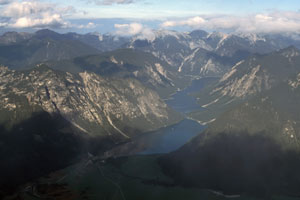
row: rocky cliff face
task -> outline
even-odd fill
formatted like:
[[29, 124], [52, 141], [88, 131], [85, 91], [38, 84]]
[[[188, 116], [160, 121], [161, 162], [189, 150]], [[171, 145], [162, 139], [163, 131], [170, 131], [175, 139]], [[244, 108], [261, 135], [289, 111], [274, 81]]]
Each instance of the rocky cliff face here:
[[137, 81], [132, 79], [107, 79], [93, 73], [84, 72], [77, 74], [73, 74], [66, 72], [55, 71], [43, 65], [40, 65], [32, 70], [23, 72], [10, 70], [1, 66], [0, 81], [0, 102], [1, 123], [8, 128], [30, 116], [32, 112], [45, 111], [51, 114], [59, 114], [73, 125], [90, 136], [109, 136], [113, 135], [124, 139], [129, 138], [138, 132], [143, 132], [153, 130], [173, 122], [177, 119], [170, 117], [171, 111], [155, 92], [145, 87]]
[[222, 191], [227, 194], [239, 194], [260, 195], [266, 198], [267, 195], [277, 192], [286, 195], [299, 196], [298, 186], [300, 182], [300, 175], [297, 169], [300, 167], [300, 161], [299, 157], [300, 147], [299, 139], [300, 127], [300, 119], [299, 115], [300, 109], [300, 98], [299, 73], [295, 77], [249, 99], [225, 112], [209, 125], [205, 131], [194, 138], [178, 150], [162, 157], [160, 161], [165, 173], [171, 176], [179, 183], [185, 185], [203, 188], [212, 188], [216, 190]]
[[16, 71], [0, 66], [0, 187], [1, 191], [8, 191], [20, 184], [54, 170], [65, 167], [73, 162], [79, 156], [88, 152], [100, 153], [113, 147], [120, 142], [126, 141], [139, 134], [166, 126], [180, 119], [176, 113], [168, 108], [166, 104], [162, 101], [156, 92], [143, 86], [140, 82], [134, 79], [126, 79], [104, 78], [94, 73], [84, 72], [77, 74], [53, 70], [44, 65], [40, 65], [28, 71]]
[[242, 61], [238, 63], [226, 74], [222, 78], [218, 86], [212, 93], [221, 92], [224, 96], [226, 95], [231, 97], [242, 98], [252, 95], [271, 88], [281, 82], [286, 81], [289, 76], [296, 74], [299, 70], [299, 65], [298, 67], [300, 51], [294, 47], [290, 47], [266, 55], [260, 56], [255, 56], [247, 60]]
[[114, 51], [102, 53], [102, 54], [79, 57], [68, 61], [48, 62], [48, 65], [52, 68], [75, 73], [87, 71], [93, 72], [103, 77], [124, 78], [130, 78], [138, 80], [145, 86], [155, 90], [162, 98], [167, 98], [179, 88], [185, 87], [188, 83], [188, 79], [178, 74], [178, 72], [165, 62], [164, 62], [152, 55], [152, 54], [132, 49], [119, 49]]
[[185, 58], [178, 69], [178, 72], [192, 76], [208, 77], [213, 76], [221, 76], [230, 69], [234, 62], [229, 59], [231, 58], [227, 57], [220, 56], [217, 54], [212, 52], [205, 49], [199, 48], [193, 49], [193, 53]]
[[[237, 63], [236, 65], [232, 67], [230, 71], [225, 74], [215, 85], [198, 95], [199, 102], [203, 107], [207, 108], [211, 111], [212, 118], [216, 118], [219, 114], [234, 107], [235, 105], [261, 93], [265, 92], [287, 81], [300, 71], [299, 65], [300, 61], [300, 53], [298, 49], [292, 46], [290, 47], [267, 54], [261, 55], [256, 55]], [[204, 116], [208, 115], [206, 112], [201, 114], [195, 114], [196, 118], [200, 119]]]

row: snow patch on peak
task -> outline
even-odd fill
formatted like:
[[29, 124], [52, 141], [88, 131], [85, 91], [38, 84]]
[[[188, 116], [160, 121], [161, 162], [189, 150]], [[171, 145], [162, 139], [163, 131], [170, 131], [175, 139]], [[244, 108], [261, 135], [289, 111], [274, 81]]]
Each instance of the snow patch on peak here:
[[138, 34], [133, 37], [132, 42], [136, 41], [137, 40], [146, 40], [150, 42], [152, 42], [157, 39], [160, 38], [160, 39], [164, 39], [166, 37], [170, 37], [168, 36], [174, 37], [180, 42], [182, 42], [182, 38], [188, 39], [186, 38], [192, 38], [186, 33], [181, 33], [176, 31], [168, 30], [157, 30], [147, 29]]
[[208, 33], [207, 38], [223, 38], [228, 36], [229, 34], [224, 33], [220, 32], [213, 32], [209, 34]]
[[243, 33], [239, 35], [239, 36], [248, 40], [252, 45], [259, 41], [267, 42], [266, 41], [266, 39], [264, 37], [254, 33]]
[[180, 40], [181, 36], [182, 37], [186, 38], [190, 36], [184, 33], [180, 33], [175, 31], [167, 30], [157, 30], [159, 31], [155, 31], [155, 34], [156, 38], [160, 38], [159, 37], [161, 38], [169, 36], [173, 36], [174, 37], [178, 40]]

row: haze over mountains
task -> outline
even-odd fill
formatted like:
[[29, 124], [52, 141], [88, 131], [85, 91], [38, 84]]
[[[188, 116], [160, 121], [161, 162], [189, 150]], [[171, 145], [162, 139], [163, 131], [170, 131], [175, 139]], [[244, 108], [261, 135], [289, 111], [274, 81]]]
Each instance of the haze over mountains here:
[[[278, 195], [299, 196], [298, 187], [300, 180], [298, 172], [291, 178], [290, 169], [296, 170], [299, 166], [299, 112], [300, 42], [298, 34], [227, 34], [219, 32], [210, 33], [200, 30], [185, 32], [157, 30], [151, 38], [140, 34], [129, 37], [95, 33], [82, 34], [72, 33], [60, 34], [45, 28], [34, 33], [7, 32], [0, 37], [0, 163], [0, 174], [3, 178], [0, 182], [0, 196], [13, 191], [20, 185], [58, 169], [73, 170], [65, 167], [88, 160], [87, 166], [98, 166], [98, 160], [109, 171], [132, 182], [141, 179], [141, 185], [155, 190], [156, 186], [162, 187], [161, 192], [167, 191], [166, 187], [188, 187], [183, 191], [194, 194], [190, 187], [210, 189], [224, 192], [230, 195], [234, 194], [267, 197]], [[119, 154], [113, 155], [115, 147], [125, 156], [146, 148], [139, 138], [163, 128], [180, 123], [182, 119], [195, 121], [203, 125], [208, 125], [205, 130], [179, 149], [166, 155], [151, 157], [144, 156], [139, 163], [154, 171], [149, 180], [147, 172], [141, 177], [130, 176], [121, 170], [124, 166], [126, 170], [136, 167], [130, 160], [136, 157], [116, 158]], [[175, 94], [189, 89], [200, 79], [206, 84], [204, 89], [194, 90], [192, 94], [201, 109], [179, 113], [167, 103], [170, 98], [177, 100]], [[84, 180], [94, 173], [93, 169], [88, 168], [79, 179]], [[66, 180], [66, 184], [73, 185], [72, 181]], [[110, 168], [117, 167], [116, 172]]]
[[[199, 30], [188, 33], [183, 33], [174, 31], [162, 30], [154, 31], [154, 37], [147, 38], [146, 36], [140, 35], [129, 37], [123, 37], [115, 35], [95, 33], [91, 33], [83, 35], [73, 33], [59, 34], [47, 29], [31, 33], [23, 33], [9, 32], [2, 35], [0, 39], [2, 48], [8, 48], [12, 45], [19, 45], [23, 48], [25, 44], [29, 47], [37, 47], [31, 52], [27, 54], [31, 57], [35, 50], [40, 50], [53, 54], [55, 50], [47, 46], [49, 40], [50, 44], [60, 41], [64, 44], [64, 42], [69, 42], [60, 48], [63, 49], [74, 47], [64, 54], [60, 52], [59, 56], [47, 57], [41, 56], [36, 62], [48, 60], [57, 60], [68, 59], [82, 55], [99, 53], [95, 49], [104, 52], [122, 48], [132, 48], [148, 52], [174, 66], [178, 67], [185, 63], [183, 60], [189, 58], [189, 62], [194, 62], [190, 59], [198, 59], [193, 57], [199, 49], [204, 49], [218, 56], [224, 57], [223, 60], [229, 59], [233, 64], [242, 58], [245, 58], [252, 53], [266, 53], [293, 45], [298, 48], [300, 44], [297, 34], [270, 34], [228, 34], [217, 32], [209, 33]], [[82, 42], [90, 47], [74, 48], [78, 45], [83, 45]], [[46, 47], [37, 45], [37, 43], [43, 41]], [[201, 62], [200, 69], [205, 66]], [[200, 70], [196, 72], [197, 76]], [[71, 50], [76, 52], [69, 52]]]

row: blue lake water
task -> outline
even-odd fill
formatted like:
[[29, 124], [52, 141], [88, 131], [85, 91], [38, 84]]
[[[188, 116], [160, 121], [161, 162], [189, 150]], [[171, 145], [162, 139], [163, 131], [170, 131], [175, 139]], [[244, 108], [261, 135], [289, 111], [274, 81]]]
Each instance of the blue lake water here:
[[[206, 127], [193, 120], [185, 119], [180, 122], [176, 124], [145, 135], [141, 139], [147, 146], [145, 150], [138, 154], [149, 154], [168, 153], [175, 150], [179, 148], [186, 143], [191, 139], [201, 133]], [[184, 115], [190, 112], [198, 110], [203, 109], [202, 107], [197, 104], [196, 98], [189, 95], [191, 93], [198, 92], [202, 89], [208, 84], [212, 82], [216, 78], [202, 78], [204, 79], [194, 80], [190, 86], [185, 89], [174, 94], [170, 99], [166, 100], [166, 103], [175, 110], [183, 114]]]
[[178, 92], [175, 94], [169, 99], [165, 101], [168, 105], [177, 111], [183, 114], [184, 114], [203, 109], [197, 102], [196, 98], [190, 95], [192, 93], [200, 92], [205, 86], [215, 80], [217, 79], [215, 78], [203, 78], [201, 79], [193, 80], [191, 85], [183, 90]]
[[150, 154], [167, 153], [175, 150], [179, 148], [186, 143], [192, 138], [197, 135], [206, 128], [206, 127], [192, 120], [184, 119], [184, 120], [180, 122], [177, 124], [164, 128], [149, 134], [143, 137], [143, 140], [148, 144], [150, 144], [144, 151], [139, 154]]

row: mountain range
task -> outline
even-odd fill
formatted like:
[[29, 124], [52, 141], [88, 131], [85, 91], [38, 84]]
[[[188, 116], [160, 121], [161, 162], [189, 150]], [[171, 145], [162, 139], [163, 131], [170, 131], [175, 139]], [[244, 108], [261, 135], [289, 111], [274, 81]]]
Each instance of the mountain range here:
[[[125, 142], [138, 135], [175, 123], [181, 119], [180, 115], [171, 109], [162, 101], [157, 93], [151, 89], [147, 88], [138, 81], [130, 78], [106, 78], [91, 72], [72, 73], [54, 70], [44, 64], [40, 64], [30, 70], [20, 71], [11, 70], [6, 67], [0, 67], [0, 117], [1, 141], [0, 146], [1, 164], [1, 186], [15, 185], [49, 171], [64, 166], [80, 155], [81, 152], [89, 151], [102, 152], [121, 142]], [[96, 149], [91, 148], [89, 141], [93, 143]], [[66, 153], [58, 154], [61, 150]], [[27, 174], [23, 174], [26, 168]], [[16, 172], [21, 173], [16, 176]]]
[[107, 34], [91, 33], [82, 35], [75, 33], [69, 33], [61, 34], [45, 29], [32, 33], [25, 33], [9, 32], [0, 36], [1, 59], [1, 63], [15, 68], [24, 67], [28, 65], [40, 62], [71, 59], [79, 56], [95, 54], [103, 52], [111, 51], [122, 48], [131, 48], [150, 53], [161, 60], [166, 62], [184, 75], [197, 76], [222, 76], [230, 67], [254, 53], [267, 53], [293, 45], [299, 48], [300, 42], [295, 35], [239, 34], [227, 34], [218, 32], [208, 33], [202, 30], [198, 30], [187, 33], [181, 33], [173, 31], [159, 30], [153, 32], [153, 37], [149, 38], [142, 35], [130, 37], [124, 37]]
[[294, 75], [300, 73], [299, 62], [299, 50], [293, 46], [272, 52], [268, 54], [257, 54], [239, 62], [235, 65], [214, 84], [209, 87], [205, 91], [195, 95], [198, 99], [199, 104], [206, 108], [206, 111], [192, 113], [191, 116], [199, 120], [211, 120], [217, 117], [221, 113], [232, 108], [232, 107], [248, 98], [270, 89], [281, 83], [286, 81]]
[[[213, 189], [228, 194], [246, 194], [267, 197], [271, 193], [299, 196], [300, 175], [296, 172], [300, 165], [299, 130], [300, 66], [299, 35], [277, 34], [231, 34], [198, 30], [187, 33], [163, 30], [154, 30], [151, 37], [140, 34], [131, 37], [94, 33], [83, 34], [71, 33], [60, 34], [46, 29], [31, 33], [8, 32], [0, 36], [0, 174], [0, 190], [10, 191], [21, 184], [77, 162], [86, 156], [101, 155], [106, 151], [140, 137], [144, 134], [176, 123], [186, 117], [202, 124], [209, 124], [206, 129], [179, 149], [166, 155], [157, 156], [155, 170], [161, 170], [178, 186]], [[167, 105], [164, 100], [175, 97], [171, 95], [186, 89], [194, 80], [209, 77], [215, 77], [204, 90], [191, 94], [202, 108], [190, 113], [179, 114]], [[157, 179], [155, 183], [162, 183]]]
[[178, 150], [163, 157], [160, 161], [166, 173], [173, 177], [180, 184], [191, 186], [214, 188], [227, 194], [239, 194], [244, 193], [266, 197], [270, 194], [278, 193], [295, 196], [299, 195], [297, 187], [300, 182], [300, 175], [296, 170], [300, 165], [299, 154], [300, 150], [299, 141], [299, 102], [300, 51], [294, 47], [290, 47], [267, 54], [254, 56], [236, 65], [213, 86], [205, 91], [206, 95], [209, 89], [211, 95], [219, 95], [216, 100], [206, 106], [212, 110], [217, 109], [218, 115], [215, 120], [211, 122], [205, 131]]
[[189, 80], [181, 75], [167, 63], [161, 60], [149, 53], [127, 48], [128, 49], [120, 49], [99, 54], [79, 57], [69, 60], [48, 62], [48, 65], [53, 68], [65, 71], [77, 72], [90, 71], [105, 77], [133, 78], [138, 80], [148, 87], [149, 87], [155, 90], [162, 96], [166, 98], [173, 93], [179, 88], [185, 87], [189, 82]]

